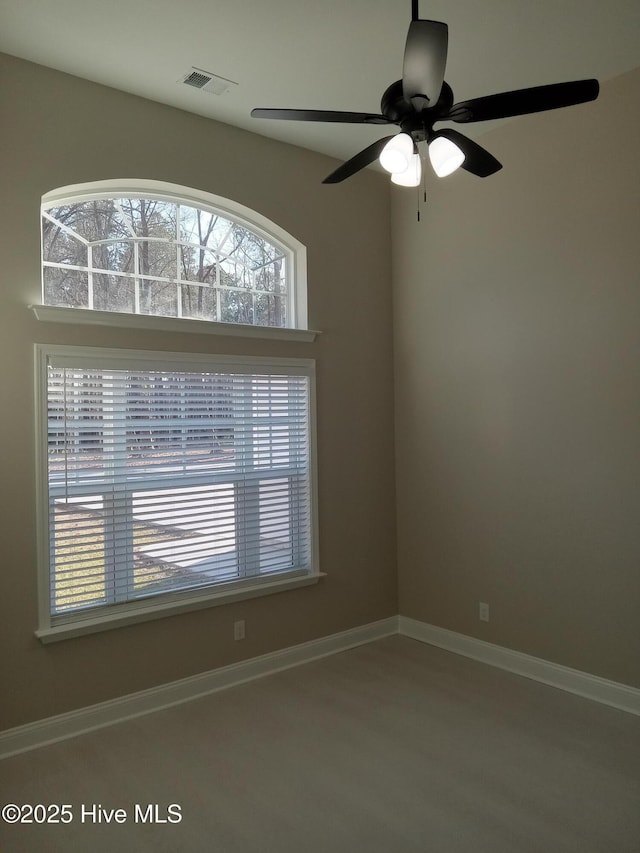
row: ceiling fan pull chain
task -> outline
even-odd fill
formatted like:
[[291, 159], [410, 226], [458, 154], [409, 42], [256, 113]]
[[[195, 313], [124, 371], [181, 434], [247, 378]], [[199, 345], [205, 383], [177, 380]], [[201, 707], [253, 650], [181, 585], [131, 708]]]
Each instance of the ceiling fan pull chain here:
[[[417, 146], [421, 162], [421, 172], [422, 194], [422, 201], [425, 205], [427, 200], [426, 185], [426, 176], [424, 147]], [[417, 219], [420, 223], [420, 216], [421, 190], [420, 183], [416, 186], [417, 196]]]
[[421, 154], [422, 160], [422, 167], [423, 189], [423, 200], [425, 204], [427, 200], [426, 183], [426, 165], [425, 146], [423, 145]]

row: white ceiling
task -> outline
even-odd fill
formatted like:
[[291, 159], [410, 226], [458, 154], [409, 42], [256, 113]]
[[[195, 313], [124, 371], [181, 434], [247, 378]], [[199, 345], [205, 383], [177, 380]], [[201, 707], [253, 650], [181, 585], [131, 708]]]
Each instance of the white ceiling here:
[[[382, 135], [380, 127], [257, 120], [249, 116], [253, 106], [378, 111], [381, 94], [390, 83], [401, 77], [404, 43], [411, 16], [411, 0], [139, 0], [0, 0], [0, 50], [60, 70], [268, 136], [345, 159]], [[420, 0], [420, 17], [445, 21], [449, 26], [449, 52], [446, 77], [458, 100], [524, 87], [590, 77], [603, 81], [640, 65], [640, 2], [636, 0], [435, 0]], [[221, 97], [176, 82], [193, 66], [239, 83]], [[471, 136], [484, 132], [488, 124], [479, 124], [463, 129]]]

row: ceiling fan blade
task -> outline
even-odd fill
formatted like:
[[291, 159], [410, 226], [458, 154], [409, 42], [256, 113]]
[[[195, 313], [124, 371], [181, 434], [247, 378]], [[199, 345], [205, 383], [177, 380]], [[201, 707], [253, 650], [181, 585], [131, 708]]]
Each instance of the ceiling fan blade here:
[[448, 26], [444, 23], [427, 20], [413, 20], [410, 25], [405, 47], [403, 70], [403, 96], [406, 101], [413, 104], [419, 110], [434, 105], [438, 100], [443, 84], [446, 63], [448, 43]]
[[379, 156], [386, 143], [394, 136], [390, 135], [375, 142], [344, 163], [324, 179], [322, 183], [337, 183], [342, 181], [374, 162]]
[[435, 132], [433, 137], [445, 137], [458, 146], [465, 155], [465, 159], [461, 166], [465, 170], [480, 177], [487, 177], [497, 172], [502, 168], [502, 164], [486, 150], [470, 139], [454, 129], [443, 129]]
[[300, 121], [333, 122], [367, 124], [387, 124], [392, 123], [384, 115], [355, 112], [294, 109], [270, 109], [256, 108], [251, 111], [251, 117], [258, 118]]
[[458, 122], [474, 122], [522, 115], [564, 107], [594, 100], [599, 94], [599, 82], [594, 79], [589, 79], [528, 88], [482, 97], [454, 104], [445, 118]]

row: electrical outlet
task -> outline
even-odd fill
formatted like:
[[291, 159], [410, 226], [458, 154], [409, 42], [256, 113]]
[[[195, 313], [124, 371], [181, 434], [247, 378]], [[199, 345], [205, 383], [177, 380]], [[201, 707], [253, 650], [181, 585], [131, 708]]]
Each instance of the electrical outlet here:
[[489, 622], [489, 603], [479, 602], [479, 620], [485, 622]]
[[234, 623], [234, 640], [245, 640], [245, 620], [239, 620]]

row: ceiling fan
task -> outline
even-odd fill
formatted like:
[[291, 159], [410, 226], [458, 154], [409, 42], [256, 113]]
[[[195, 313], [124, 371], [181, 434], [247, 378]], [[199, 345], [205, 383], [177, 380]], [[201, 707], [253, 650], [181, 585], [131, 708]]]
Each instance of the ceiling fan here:
[[456, 130], [447, 128], [434, 129], [435, 123], [448, 121], [467, 123], [517, 116], [569, 106], [593, 100], [599, 95], [599, 82], [591, 79], [546, 85], [495, 94], [455, 103], [452, 89], [444, 80], [448, 42], [448, 26], [444, 23], [419, 18], [418, 0], [412, 0], [412, 18], [405, 45], [402, 79], [391, 84], [382, 96], [380, 114], [322, 110], [255, 108], [251, 117], [272, 119], [400, 126], [400, 132], [376, 141], [347, 161], [324, 179], [323, 183], [339, 183], [379, 159], [394, 183], [405, 186], [417, 186], [421, 183], [422, 166], [417, 143], [426, 142], [432, 167], [439, 177], [444, 177], [460, 167], [480, 177], [486, 177], [502, 169], [501, 163], [482, 147]]

